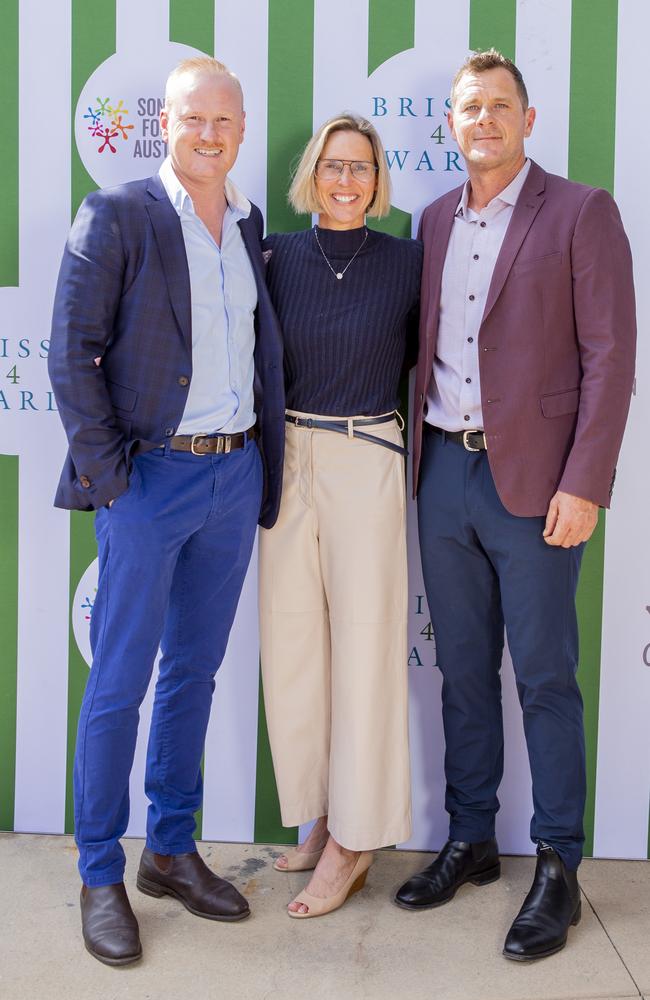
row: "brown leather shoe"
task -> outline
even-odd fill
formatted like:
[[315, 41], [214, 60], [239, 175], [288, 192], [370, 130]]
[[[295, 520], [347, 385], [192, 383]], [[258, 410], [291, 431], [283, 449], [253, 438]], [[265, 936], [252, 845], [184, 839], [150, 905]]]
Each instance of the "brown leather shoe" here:
[[142, 957], [142, 951], [137, 920], [131, 908], [125, 888], [123, 883], [94, 887], [82, 886], [80, 901], [81, 905], [82, 931], [86, 949], [99, 961], [108, 965], [125, 965], [136, 961]]
[[248, 903], [232, 884], [216, 875], [211, 871], [197, 852], [175, 855], [157, 855], [145, 847], [141, 859], [137, 879], [137, 889], [148, 895], [156, 897], [170, 895], [176, 898], [193, 914], [209, 919], [235, 922], [251, 915]]

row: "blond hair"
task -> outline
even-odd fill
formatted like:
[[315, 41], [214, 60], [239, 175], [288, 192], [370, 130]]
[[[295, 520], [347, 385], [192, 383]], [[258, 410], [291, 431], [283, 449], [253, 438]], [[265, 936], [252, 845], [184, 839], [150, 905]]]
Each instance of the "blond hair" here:
[[513, 61], [494, 48], [488, 50], [475, 52], [466, 59], [454, 77], [451, 88], [451, 104], [453, 109], [456, 97], [456, 91], [461, 78], [468, 73], [480, 73], [497, 68], [505, 69], [514, 79], [524, 111], [529, 108], [529, 98], [522, 74]]
[[230, 80], [240, 95], [243, 109], [243, 91], [238, 77], [223, 63], [218, 60], [208, 56], [198, 56], [183, 60], [172, 70], [167, 79], [165, 89], [165, 107], [168, 111], [175, 97], [175, 92], [182, 77], [189, 76], [199, 77], [204, 76], [225, 76]]
[[316, 165], [330, 136], [336, 132], [351, 131], [367, 137], [372, 146], [374, 163], [377, 168], [377, 185], [375, 193], [367, 211], [368, 216], [380, 218], [386, 216], [390, 211], [391, 192], [390, 177], [383, 144], [374, 126], [364, 118], [349, 112], [345, 112], [324, 122], [306, 145], [294, 174], [288, 195], [289, 202], [297, 213], [319, 213], [324, 210], [318, 195], [315, 179]]

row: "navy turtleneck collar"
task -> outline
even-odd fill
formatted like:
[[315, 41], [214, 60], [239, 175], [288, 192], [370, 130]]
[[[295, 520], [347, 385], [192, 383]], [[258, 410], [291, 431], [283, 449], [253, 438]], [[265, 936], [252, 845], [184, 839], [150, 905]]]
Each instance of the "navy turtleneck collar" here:
[[[368, 233], [366, 244], [370, 241], [372, 231], [363, 226], [345, 230], [327, 229], [316, 226], [319, 241], [323, 249], [328, 256], [350, 256], [362, 246], [367, 231]], [[314, 237], [314, 246], [318, 251], [318, 246]]]

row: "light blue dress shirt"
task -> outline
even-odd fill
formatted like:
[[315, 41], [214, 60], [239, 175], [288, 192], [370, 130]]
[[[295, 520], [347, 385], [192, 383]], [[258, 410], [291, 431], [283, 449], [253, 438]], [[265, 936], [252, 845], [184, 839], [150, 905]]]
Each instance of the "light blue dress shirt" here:
[[167, 156], [158, 174], [180, 219], [190, 275], [192, 339], [192, 374], [186, 406], [177, 433], [186, 434], [221, 432], [234, 433], [249, 429], [255, 422], [253, 391], [254, 363], [254, 312], [257, 305], [257, 290], [253, 271], [237, 221], [250, 215], [251, 203], [226, 179], [225, 193], [228, 204], [224, 217], [220, 248], [194, 210], [193, 201], [174, 172], [171, 161]]
[[466, 181], [455, 216], [446, 256], [442, 279], [438, 333], [432, 373], [427, 395], [426, 422], [449, 431], [483, 429], [478, 347], [479, 333], [494, 269], [518, 198], [530, 169], [531, 161], [527, 160], [511, 183], [478, 212], [469, 207], [470, 181]]

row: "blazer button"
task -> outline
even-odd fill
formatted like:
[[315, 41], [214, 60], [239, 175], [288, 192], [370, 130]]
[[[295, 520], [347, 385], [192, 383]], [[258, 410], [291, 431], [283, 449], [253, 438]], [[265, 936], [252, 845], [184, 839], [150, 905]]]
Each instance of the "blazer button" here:
[[166, 437], [170, 437], [173, 436], [174, 432], [174, 428], [166, 428], [164, 433]]
[[184, 387], [188, 385], [189, 383], [189, 378], [183, 375], [178, 378], [178, 384]]
[[79, 480], [83, 488], [89, 488], [91, 485], [90, 479], [86, 476], [82, 474], [79, 478]]

